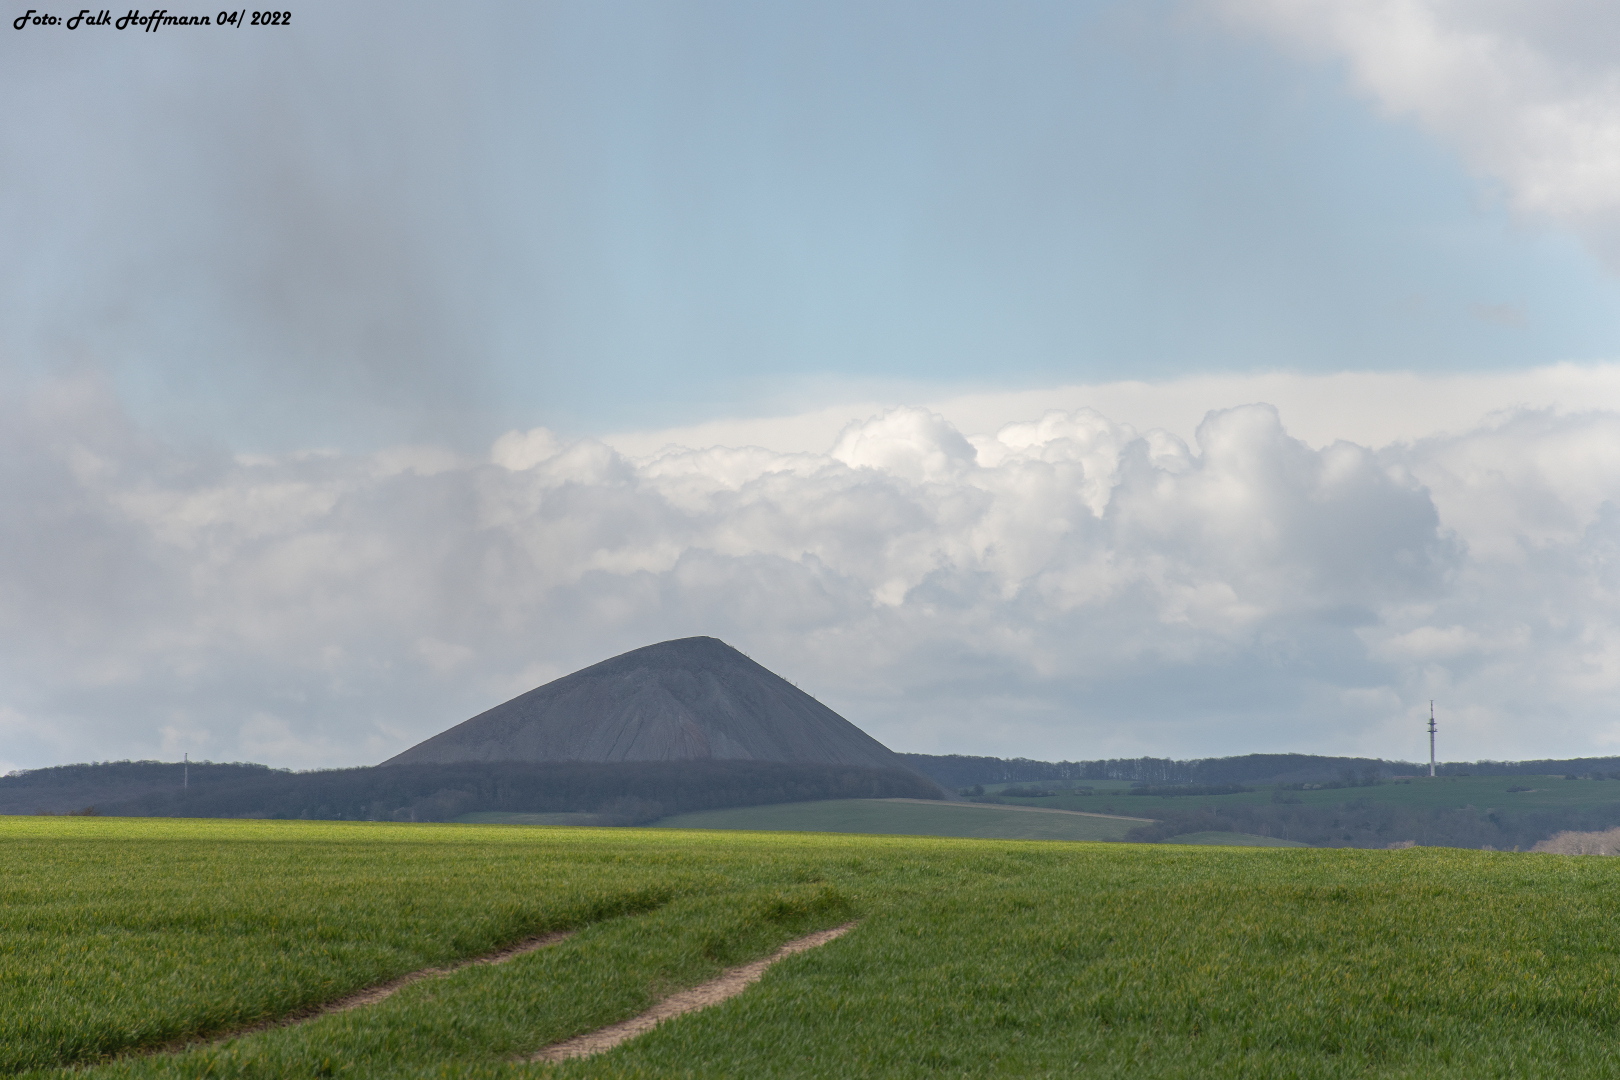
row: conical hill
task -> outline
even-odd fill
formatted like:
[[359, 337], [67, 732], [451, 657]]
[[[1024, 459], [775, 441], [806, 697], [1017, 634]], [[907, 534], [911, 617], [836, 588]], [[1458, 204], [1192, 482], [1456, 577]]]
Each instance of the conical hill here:
[[715, 637], [693, 637], [659, 643], [622, 654], [536, 688], [422, 742], [382, 764], [520, 761], [630, 762], [717, 759], [906, 768], [897, 755], [814, 698]]

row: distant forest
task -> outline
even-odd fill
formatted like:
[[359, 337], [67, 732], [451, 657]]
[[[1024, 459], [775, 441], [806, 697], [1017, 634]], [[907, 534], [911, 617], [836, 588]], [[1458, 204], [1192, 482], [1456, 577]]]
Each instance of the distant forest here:
[[[1190, 833], [1227, 831], [1267, 836], [1323, 847], [1379, 848], [1408, 843], [1466, 848], [1525, 849], [1559, 831], [1602, 831], [1620, 825], [1620, 800], [1596, 806], [1530, 810], [1464, 806], [1448, 808], [1415, 807], [1379, 801], [1375, 787], [1393, 776], [1427, 775], [1428, 765], [1400, 761], [1303, 755], [1258, 755], [1184, 761], [1148, 758], [1051, 763], [1022, 759], [906, 754], [906, 763], [955, 791], [985, 784], [1081, 785], [1101, 780], [1129, 781], [1140, 795], [1217, 795], [1249, 785], [1277, 786], [1271, 804], [1209, 805], [1154, 809], [1155, 823], [1135, 829], [1126, 839], [1141, 842], [1158, 842]], [[1507, 761], [1449, 762], [1435, 767], [1440, 776], [1512, 775], [1620, 779], [1620, 757]], [[1334, 805], [1304, 805], [1286, 789], [1305, 785], [1343, 789], [1345, 797]], [[998, 802], [1000, 796], [986, 796], [975, 801]]]
[[1428, 808], [1382, 803], [1347, 791], [1345, 801], [1333, 806], [1289, 805], [1242, 805], [1198, 808], [1157, 813], [1158, 822], [1135, 829], [1125, 839], [1137, 842], [1160, 842], [1182, 834], [1213, 831], [1245, 833], [1296, 841], [1315, 847], [1382, 848], [1409, 845], [1524, 851], [1561, 831], [1600, 832], [1620, 825], [1620, 802], [1590, 807], [1515, 811], [1476, 807]]
[[[1073, 784], [1089, 781], [1108, 780], [1155, 784], [1196, 784], [1207, 785], [1308, 783], [1368, 776], [1427, 775], [1428, 765], [1394, 760], [1290, 754], [1256, 754], [1219, 758], [1180, 760], [1148, 757], [1086, 761], [1045, 762], [1023, 758], [1008, 759], [955, 755], [906, 754], [897, 755], [911, 768], [953, 790], [980, 784], [1064, 781]], [[1620, 757], [1507, 761], [1449, 762], [1436, 765], [1438, 775], [1607, 775], [1620, 772]]]
[[[1192, 832], [1233, 831], [1296, 840], [1316, 846], [1384, 847], [1395, 843], [1466, 847], [1526, 848], [1558, 830], [1599, 831], [1620, 825], [1620, 802], [1582, 808], [1525, 811], [1467, 807], [1433, 810], [1379, 802], [1376, 785], [1384, 779], [1428, 771], [1426, 765], [1374, 759], [1296, 755], [1259, 755], [1186, 761], [1148, 758], [1052, 763], [1022, 759], [904, 754], [909, 770], [739, 761], [404, 765], [294, 772], [246, 763], [103, 762], [20, 771], [0, 777], [0, 814], [93, 812], [106, 815], [349, 820], [447, 821], [471, 812], [588, 813], [603, 825], [640, 824], [673, 814], [706, 809], [840, 798], [934, 798], [982, 783], [1072, 787], [1100, 780], [1128, 781], [1142, 794], [1213, 795], [1237, 785], [1278, 786], [1271, 804], [1207, 805], [1188, 797], [1153, 813], [1160, 821], [1137, 829], [1129, 839], [1152, 842]], [[1620, 757], [1444, 764], [1436, 770], [1443, 775], [1549, 775], [1620, 778]], [[1305, 784], [1344, 789], [1344, 799], [1331, 806], [1300, 804], [1287, 789]]]
[[639, 824], [672, 814], [726, 807], [839, 798], [940, 798], [936, 784], [908, 770], [746, 761], [491, 763], [386, 766], [295, 772], [242, 763], [192, 763], [188, 777], [182, 764], [126, 761], [63, 766], [17, 772], [0, 778], [0, 814], [93, 812], [105, 815], [346, 820], [444, 821], [472, 812], [552, 813], [581, 812], [596, 814], [600, 824]]

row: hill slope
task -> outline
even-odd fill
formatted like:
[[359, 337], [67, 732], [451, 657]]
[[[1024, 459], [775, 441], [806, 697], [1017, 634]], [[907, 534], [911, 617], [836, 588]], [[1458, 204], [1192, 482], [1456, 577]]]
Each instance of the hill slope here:
[[664, 642], [625, 653], [544, 685], [470, 719], [387, 760], [382, 765], [483, 762], [743, 760], [848, 765], [876, 768], [907, 768], [899, 756], [799, 688], [714, 637], [694, 637]]

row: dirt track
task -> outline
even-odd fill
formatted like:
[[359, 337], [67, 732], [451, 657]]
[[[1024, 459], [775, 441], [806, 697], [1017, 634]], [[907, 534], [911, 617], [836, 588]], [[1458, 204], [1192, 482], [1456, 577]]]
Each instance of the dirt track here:
[[852, 922], [839, 927], [811, 934], [787, 943], [769, 958], [730, 969], [714, 980], [673, 995], [639, 1016], [547, 1047], [527, 1059], [533, 1062], [554, 1062], [590, 1056], [605, 1051], [654, 1028], [662, 1021], [717, 1004], [737, 995], [759, 980], [770, 966], [792, 955], [820, 946], [846, 933], [857, 924]]
[[201, 1045], [216, 1045], [225, 1041], [277, 1028], [306, 1023], [321, 1017], [381, 1002], [407, 986], [426, 979], [442, 977], [475, 965], [499, 964], [561, 941], [571, 936], [575, 931], [559, 931], [532, 937], [494, 953], [448, 966], [422, 969], [324, 1004], [310, 1007], [280, 1018], [198, 1038], [189, 1038], [165, 1045], [132, 1052], [138, 1056], [173, 1052]]
[[[549, 1046], [526, 1059], [535, 1062], [551, 1062], [589, 1056], [610, 1049], [657, 1026], [659, 1022], [729, 1000], [761, 979], [768, 967], [790, 956], [812, 949], [838, 938], [858, 925], [853, 922], [788, 942], [768, 958], [727, 970], [714, 980], [670, 996], [640, 1016]], [[533, 937], [492, 954], [444, 967], [422, 969], [344, 997], [273, 1020], [238, 1029], [133, 1052], [132, 1056], [170, 1053], [202, 1045], [216, 1045], [235, 1038], [308, 1022], [325, 1016], [381, 1002], [407, 986], [426, 979], [442, 977], [475, 965], [499, 964], [572, 937], [573, 931], [561, 931]]]
[[495, 953], [442, 968], [430, 968], [407, 974], [391, 981], [348, 996], [320, 1007], [307, 1015], [300, 1015], [296, 1021], [282, 1021], [269, 1026], [279, 1026], [291, 1022], [303, 1022], [320, 1016], [378, 1003], [410, 984], [430, 978], [442, 977], [471, 966], [499, 964], [561, 941], [571, 936], [574, 931], [559, 931], [530, 938]]

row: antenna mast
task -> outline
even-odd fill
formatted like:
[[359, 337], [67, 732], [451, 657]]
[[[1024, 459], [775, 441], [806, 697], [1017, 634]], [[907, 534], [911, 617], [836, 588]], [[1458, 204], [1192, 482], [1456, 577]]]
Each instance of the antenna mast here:
[[1434, 713], [1434, 702], [1431, 698], [1431, 714], [1428, 727], [1430, 738], [1431, 759], [1429, 769], [1429, 775], [1432, 779], [1435, 775], [1435, 741], [1436, 725]]

